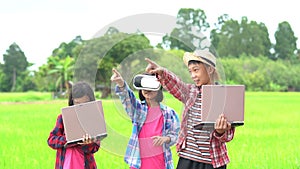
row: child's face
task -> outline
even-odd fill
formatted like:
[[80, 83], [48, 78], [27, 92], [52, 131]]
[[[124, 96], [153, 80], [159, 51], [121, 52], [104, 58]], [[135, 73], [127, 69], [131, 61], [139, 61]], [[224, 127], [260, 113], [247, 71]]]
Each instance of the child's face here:
[[80, 98], [73, 98], [73, 101], [74, 105], [75, 105], [88, 102], [90, 101], [89, 97], [85, 95], [86, 96], [84, 96]]
[[198, 86], [205, 85], [210, 83], [210, 80], [209, 75], [204, 64], [202, 63], [193, 63], [188, 65], [188, 69], [192, 79], [195, 83], [197, 87]]
[[146, 100], [154, 100], [156, 97], [158, 92], [156, 91], [142, 90], [142, 93]]

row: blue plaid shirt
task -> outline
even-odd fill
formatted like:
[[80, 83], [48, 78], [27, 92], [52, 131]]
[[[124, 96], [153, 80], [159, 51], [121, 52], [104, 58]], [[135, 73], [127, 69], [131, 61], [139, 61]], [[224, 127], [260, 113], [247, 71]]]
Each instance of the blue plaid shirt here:
[[[141, 161], [139, 144], [138, 135], [146, 119], [148, 107], [145, 101], [141, 102], [142, 101], [137, 100], [133, 92], [125, 82], [125, 87], [123, 91], [118, 87], [116, 87], [115, 92], [119, 96], [124, 107], [128, 115], [131, 119], [133, 125], [132, 134], [129, 141], [124, 159], [127, 164], [132, 167], [139, 169], [141, 165]], [[164, 143], [163, 147], [165, 162], [166, 169], [174, 169], [171, 150], [170, 147], [175, 144], [177, 140], [180, 127], [179, 117], [174, 110], [160, 103], [160, 107], [162, 111], [164, 119], [163, 122], [163, 128], [162, 135], [170, 137], [171, 141], [168, 143]]]

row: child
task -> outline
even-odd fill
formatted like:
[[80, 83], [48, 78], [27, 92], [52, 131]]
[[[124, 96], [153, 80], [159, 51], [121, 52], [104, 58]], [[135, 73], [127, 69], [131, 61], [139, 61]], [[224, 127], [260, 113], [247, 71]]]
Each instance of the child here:
[[218, 74], [216, 70], [216, 59], [214, 55], [208, 51], [199, 50], [192, 53], [186, 52], [183, 57], [183, 61], [188, 67], [191, 77], [195, 84], [187, 84], [180, 80], [176, 75], [147, 58], [148, 65], [146, 69], [147, 72], [157, 74], [158, 79], [165, 89], [171, 93], [177, 99], [184, 103], [185, 107], [182, 115], [181, 128], [179, 135], [178, 141], [176, 146], [179, 158], [177, 169], [203, 169], [220, 168], [225, 169], [227, 164], [229, 163], [229, 159], [225, 143], [231, 141], [233, 138], [235, 129], [227, 120], [223, 113], [222, 113], [216, 121], [215, 126], [207, 127], [208, 126], [198, 129], [192, 127], [201, 120], [201, 86], [203, 85], [214, 84], [218, 78]]
[[134, 94], [117, 70], [113, 69], [113, 74], [111, 78], [111, 81], [116, 83], [116, 93], [120, 98], [123, 105], [128, 115], [132, 119], [133, 128], [131, 137], [127, 147], [126, 154], [124, 160], [130, 167], [130, 169], [173, 169], [174, 167], [170, 148], [177, 140], [180, 125], [179, 124], [179, 118], [174, 110], [162, 104], [163, 96], [162, 89], [160, 86], [157, 91], [149, 90], [139, 90], [139, 96], [141, 101], [137, 100]]
[[[53, 130], [51, 131], [47, 141], [49, 146], [57, 151], [56, 156], [56, 162], [55, 169], [95, 169], [97, 168], [95, 160], [93, 154], [98, 151], [100, 145], [100, 141], [92, 141], [89, 135], [83, 136], [83, 142], [71, 147], [65, 147], [66, 141], [64, 130], [62, 115], [60, 113], [57, 118], [56, 124]], [[95, 97], [92, 89], [88, 83], [84, 82], [77, 82], [73, 86], [69, 96], [68, 105], [70, 106], [87, 102], [95, 101]]]

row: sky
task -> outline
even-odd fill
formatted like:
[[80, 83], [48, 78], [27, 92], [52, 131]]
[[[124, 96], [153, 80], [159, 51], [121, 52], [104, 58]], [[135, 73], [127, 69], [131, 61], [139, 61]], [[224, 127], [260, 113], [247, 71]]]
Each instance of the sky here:
[[[188, 0], [184, 1], [164, 0], [153, 0], [149, 1], [135, 0], [120, 1], [112, 0], [105, 1], [95, 0], [11, 0], [7, 1], [0, 1], [0, 19], [1, 23], [0, 30], [0, 62], [3, 63], [3, 55], [12, 43], [17, 43], [24, 53], [28, 61], [35, 64], [31, 69], [36, 69], [43, 64], [45, 64], [52, 51], [56, 48], [63, 42], [70, 43], [78, 34], [85, 40], [90, 39], [95, 36], [98, 32], [110, 24], [115, 23], [126, 18], [130, 18], [134, 15], [142, 15], [146, 13], [151, 13], [171, 16], [175, 18], [180, 8], [198, 8], [203, 9], [207, 17], [207, 20], [211, 25], [216, 22], [218, 17], [224, 14], [228, 14], [230, 18], [240, 21], [242, 16], [246, 16], [250, 20], [264, 23], [268, 29], [270, 36], [270, 40], [275, 44], [274, 35], [279, 23], [285, 21], [289, 22], [294, 32], [296, 37], [300, 38], [300, 13], [295, 1], [289, 0], [266, 1], [258, 0], [225, 0]], [[151, 40], [154, 45], [162, 36], [159, 31], [157, 36], [152, 36]], [[297, 45], [300, 49], [300, 40], [298, 40]], [[165, 21], [160, 24], [164, 27]], [[127, 25], [132, 24], [132, 20]], [[144, 20], [142, 24], [146, 24]]]

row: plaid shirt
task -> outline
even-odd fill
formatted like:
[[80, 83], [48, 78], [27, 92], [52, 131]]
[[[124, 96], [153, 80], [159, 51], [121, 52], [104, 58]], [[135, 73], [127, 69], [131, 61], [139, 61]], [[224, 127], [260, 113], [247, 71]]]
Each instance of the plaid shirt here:
[[[148, 107], [145, 101], [141, 102], [137, 100], [132, 91], [125, 82], [125, 87], [123, 91], [120, 90], [120, 88], [116, 87], [116, 93], [120, 98], [123, 105], [128, 115], [132, 119], [133, 127], [132, 134], [129, 141], [124, 159], [127, 164], [131, 167], [140, 168], [141, 164], [140, 150], [139, 146], [138, 135], [141, 130], [146, 118], [148, 111]], [[170, 143], [164, 143], [163, 147], [165, 162], [166, 169], [172, 169], [174, 168], [173, 164], [172, 155], [170, 147], [175, 144], [177, 140], [180, 127], [179, 120], [178, 116], [174, 110], [164, 105], [160, 104], [160, 107], [162, 111], [164, 119], [163, 120], [163, 128], [162, 135], [170, 137], [171, 140]]]
[[[57, 150], [56, 156], [56, 160], [55, 169], [63, 169], [64, 159], [65, 157], [66, 147], [64, 146], [67, 141], [65, 136], [63, 122], [62, 116], [60, 113], [57, 118], [56, 124], [53, 130], [51, 131], [47, 141], [49, 146], [54, 149]], [[95, 169], [97, 168], [93, 153], [97, 152], [100, 146], [100, 141], [98, 142], [85, 145], [79, 145], [84, 153], [84, 163], [85, 169]]]
[[[181, 128], [178, 139], [176, 147], [178, 152], [185, 148], [186, 142], [187, 130], [187, 114], [188, 112], [195, 102], [197, 96], [200, 92], [199, 88], [193, 84], [187, 84], [180, 80], [176, 75], [169, 71], [165, 69], [163, 72], [162, 76], [158, 76], [159, 80], [165, 89], [170, 92], [173, 96], [185, 104], [184, 110], [182, 114]], [[235, 128], [231, 128], [231, 129], [227, 131], [220, 137], [214, 130], [210, 136], [210, 155], [212, 160], [212, 164], [214, 168], [220, 167], [229, 163], [229, 159], [225, 142], [229, 142], [233, 139], [234, 135]]]

